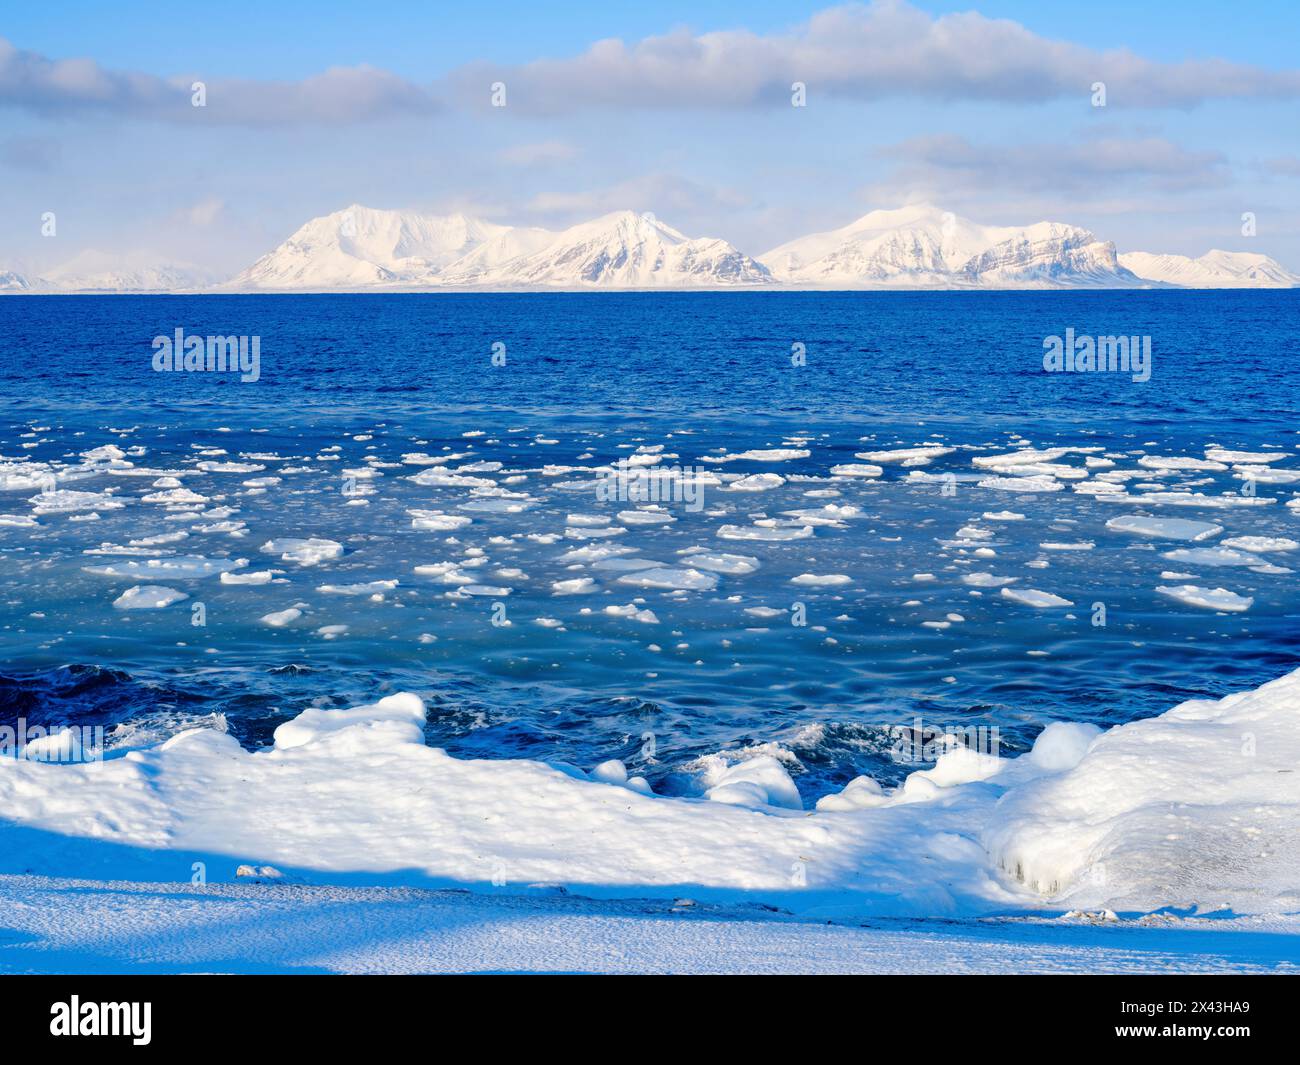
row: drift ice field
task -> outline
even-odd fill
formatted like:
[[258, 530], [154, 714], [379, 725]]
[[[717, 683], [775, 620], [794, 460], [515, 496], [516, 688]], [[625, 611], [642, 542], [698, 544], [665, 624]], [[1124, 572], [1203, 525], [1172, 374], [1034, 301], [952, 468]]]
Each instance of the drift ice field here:
[[[869, 954], [924, 971], [960, 943], [969, 968], [1217, 968], [1274, 971], [1295, 967], [1300, 886], [1300, 675], [1295, 650], [1300, 544], [1300, 457], [1290, 350], [1300, 312], [1292, 292], [1162, 293], [900, 294], [132, 297], [3, 305], [5, 410], [0, 432], [0, 723], [25, 750], [0, 761], [0, 968], [173, 965], [243, 969], [511, 968], [503, 941], [459, 937], [454, 928], [533, 922], [516, 945], [525, 967], [634, 967], [709, 968], [678, 939], [690, 921], [743, 969], [777, 968], [795, 928], [823, 929], [800, 963], [813, 971], [863, 967]], [[1159, 338], [1150, 380], [1041, 372], [1042, 337], [1118, 319]], [[179, 320], [193, 334], [262, 332], [260, 380], [149, 369], [148, 340]], [[281, 950], [238, 934], [221, 949], [190, 934], [228, 906], [276, 920], [297, 899], [371, 930], [355, 950], [297, 927]], [[156, 884], [153, 918], [97, 915], [98, 941], [76, 934], [80, 893], [127, 899]], [[76, 342], [54, 349], [58, 316], [77, 321]], [[89, 734], [102, 738], [102, 759], [78, 747]]]

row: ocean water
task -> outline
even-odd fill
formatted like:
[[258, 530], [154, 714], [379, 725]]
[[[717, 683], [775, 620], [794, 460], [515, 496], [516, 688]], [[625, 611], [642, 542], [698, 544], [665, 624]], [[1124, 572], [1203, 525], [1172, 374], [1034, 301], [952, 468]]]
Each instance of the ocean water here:
[[[913, 769], [897, 729], [994, 728], [1003, 753], [1022, 751], [1051, 720], [1115, 724], [1264, 682], [1298, 665], [1296, 579], [1300, 454], [1300, 292], [1281, 292], [817, 293], [20, 297], [0, 301], [0, 724], [103, 725], [114, 748], [152, 743], [188, 726], [217, 725], [255, 749], [305, 706], [353, 706], [405, 688], [430, 702], [428, 740], [462, 757], [529, 758], [590, 767], [616, 757], [663, 793], [695, 794], [709, 762], [771, 752], [783, 761], [808, 804], [863, 772], [889, 783]], [[1044, 337], [1136, 335], [1151, 337], [1152, 375], [1044, 372]], [[184, 334], [258, 337], [259, 374], [155, 371], [153, 338]], [[673, 473], [662, 501], [608, 498], [619, 460]], [[1197, 541], [1120, 531], [1106, 523], [1120, 516], [1202, 523]], [[1188, 587], [1233, 592], [1248, 609], [1223, 613], [1156, 590]], [[156, 610], [115, 607], [129, 588], [158, 586], [187, 597]], [[878, 462], [880, 476], [861, 476], [862, 454], [925, 446], [944, 453]], [[327, 558], [285, 557], [301, 539], [328, 541]], [[220, 572], [270, 572], [266, 583], [226, 583]], [[1028, 465], [993, 459], [1031, 448], [1047, 453]], [[1069, 604], [1025, 603], [1028, 590]], [[279, 627], [264, 618], [299, 611]]]

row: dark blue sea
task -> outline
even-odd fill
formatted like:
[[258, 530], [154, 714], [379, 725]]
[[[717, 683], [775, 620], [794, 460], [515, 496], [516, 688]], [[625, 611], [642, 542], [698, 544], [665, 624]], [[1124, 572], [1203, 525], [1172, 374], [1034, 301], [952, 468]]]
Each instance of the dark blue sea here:
[[[663, 792], [692, 794], [702, 757], [767, 751], [783, 760], [808, 803], [864, 772], [890, 783], [915, 767], [899, 761], [898, 728], [996, 727], [1003, 753], [1022, 751], [1047, 722], [1066, 719], [1108, 726], [1264, 682], [1300, 665], [1300, 507], [1287, 506], [1300, 490], [1300, 291], [1204, 292], [463, 294], [39, 297], [0, 298], [0, 723], [104, 725], [112, 747], [150, 745], [186, 727], [223, 727], [252, 749], [305, 706], [346, 707], [410, 689], [430, 702], [428, 741], [462, 757], [538, 759], [587, 767], [617, 757]], [[1077, 335], [1150, 337], [1150, 380], [1119, 372], [1046, 373], [1044, 338]], [[183, 335], [257, 338], [257, 381], [230, 371], [156, 371], [154, 338]], [[609, 496], [619, 470], [625, 488], [661, 475], [662, 497]]]

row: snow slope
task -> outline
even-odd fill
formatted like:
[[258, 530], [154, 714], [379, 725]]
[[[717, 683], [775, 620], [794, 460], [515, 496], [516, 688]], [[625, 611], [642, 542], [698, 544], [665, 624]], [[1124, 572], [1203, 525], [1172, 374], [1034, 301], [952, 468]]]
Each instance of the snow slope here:
[[1300, 276], [1289, 271], [1274, 260], [1262, 254], [1213, 250], [1197, 258], [1180, 255], [1137, 252], [1120, 254], [1120, 264], [1141, 278], [1191, 288], [1227, 288], [1292, 287], [1300, 284]]
[[[474, 283], [502, 287], [572, 287], [668, 288], [767, 284], [771, 281], [767, 269], [722, 240], [711, 238], [692, 239], [648, 215], [623, 210], [564, 230], [531, 252], [498, 263], [472, 277]], [[451, 284], [471, 280], [458, 265], [449, 269], [445, 279]]]
[[983, 226], [929, 204], [916, 204], [895, 210], [873, 211], [840, 229], [799, 238], [758, 257], [781, 282], [836, 288], [871, 287], [957, 287], [1096, 286], [1133, 287], [1140, 282], [1117, 262], [1113, 245], [1076, 226], [1045, 222], [1023, 228]]
[[442, 216], [390, 210], [381, 210], [355, 205], [308, 222], [283, 243], [227, 283], [229, 288], [328, 289], [393, 284], [431, 284], [441, 270], [509, 229], [461, 214]]
[[284, 243], [228, 283], [229, 288], [340, 289], [380, 286], [531, 288], [665, 288], [769, 283], [766, 269], [725, 242], [710, 238], [692, 239], [646, 215], [620, 211], [557, 233], [536, 227], [503, 227], [459, 214], [443, 217], [396, 211], [381, 211], [355, 206], [309, 222]]
[[166, 263], [146, 254], [113, 255], [92, 250], [82, 252], [69, 261], [41, 275], [34, 287], [42, 291], [75, 293], [148, 292], [163, 292], [196, 289], [208, 286], [214, 279], [200, 268], [189, 264]]

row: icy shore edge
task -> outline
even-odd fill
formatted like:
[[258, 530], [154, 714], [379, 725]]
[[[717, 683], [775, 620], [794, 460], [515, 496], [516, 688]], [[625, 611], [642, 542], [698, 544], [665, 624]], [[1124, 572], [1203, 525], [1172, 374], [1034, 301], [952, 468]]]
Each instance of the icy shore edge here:
[[1300, 670], [1253, 690], [1182, 704], [1161, 715], [1107, 730], [1074, 724], [1049, 725], [1026, 755], [1005, 759], [956, 748], [890, 791], [862, 778], [804, 811], [794, 783], [773, 758], [744, 761], [720, 774], [702, 799], [659, 797], [615, 761], [588, 771], [533, 762], [456, 759], [424, 743], [424, 704], [406, 692], [346, 711], [307, 710], [277, 729], [274, 747], [251, 753], [216, 729], [190, 729], [158, 745], [83, 765], [0, 758], [0, 873], [88, 879], [181, 882], [200, 874], [216, 883], [279, 876], [315, 883], [464, 887], [487, 892], [551, 885], [598, 898], [675, 898], [770, 905], [801, 917], [934, 917], [1083, 909], [1138, 913], [1281, 915], [1300, 909]]

